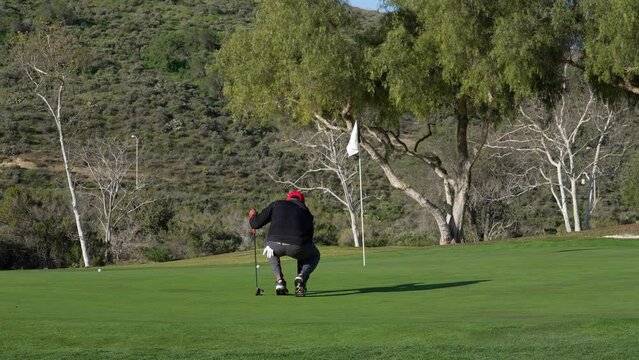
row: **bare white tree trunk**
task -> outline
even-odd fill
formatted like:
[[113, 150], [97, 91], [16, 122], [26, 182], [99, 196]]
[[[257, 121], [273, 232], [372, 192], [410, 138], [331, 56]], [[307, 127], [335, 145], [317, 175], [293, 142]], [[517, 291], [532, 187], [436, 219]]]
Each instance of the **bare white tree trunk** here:
[[590, 221], [592, 212], [596, 204], [596, 180], [591, 180], [587, 182], [588, 188], [587, 190], [588, 194], [587, 202], [584, 217], [584, 229], [587, 230], [591, 228]]
[[388, 163], [366, 140], [362, 139], [361, 145], [365, 149], [372, 159], [378, 163], [393, 188], [403, 191], [407, 196], [417, 202], [420, 206], [428, 211], [433, 217], [436, 223], [440, 233], [440, 245], [449, 244], [453, 238], [449, 224], [446, 218], [446, 213], [442, 212], [438, 207], [420, 193], [399, 178]]
[[[586, 85], [579, 84], [576, 88], [567, 89], [564, 85], [565, 91], [557, 107], [548, 112], [542, 104], [536, 104], [526, 110], [520, 108], [521, 115], [516, 125], [500, 138], [491, 142], [490, 147], [536, 155], [535, 166], [548, 185], [563, 219], [565, 231], [582, 231], [582, 219], [585, 230], [590, 228], [591, 213], [597, 202], [597, 180], [601, 173], [600, 165], [603, 158], [619, 157], [627, 145], [622, 142], [606, 141], [617, 127], [619, 118], [618, 114], [607, 104], [598, 100], [591, 89]], [[579, 204], [585, 199], [580, 194], [579, 179], [588, 184], [584, 210]]]
[[[575, 151], [573, 150], [577, 141], [577, 137], [586, 123], [590, 121], [590, 110], [594, 100], [594, 94], [590, 90], [590, 95], [579, 119], [577, 123], [571, 129], [571, 120], [569, 115], [565, 112], [566, 102], [566, 96], [561, 96], [561, 106], [559, 112], [554, 117], [554, 124], [559, 137], [559, 141], [563, 146], [559, 149], [562, 155], [559, 159], [562, 165], [562, 169], [566, 174], [566, 181], [570, 183], [570, 192], [573, 216], [574, 231], [578, 232], [581, 231], [581, 224], [578, 204], [579, 200], [577, 190], [576, 182], [581, 173], [576, 170], [575, 159]], [[566, 92], [566, 85], [564, 81], [563, 87]], [[568, 68], [566, 64], [565, 71]]]
[[353, 182], [350, 181], [351, 177], [344, 174], [343, 168], [341, 166], [337, 166], [336, 168], [338, 176], [342, 189], [342, 193], [345, 200], [346, 200], [344, 205], [349, 215], [351, 231], [355, 248], [360, 246], [359, 239], [360, 235], [357, 226], [356, 206], [352, 196], [352, 186], [348, 186]]
[[141, 189], [138, 185], [136, 175], [136, 184], [131, 183], [127, 187], [125, 181], [129, 177], [133, 163], [128, 156], [130, 147], [125, 142], [94, 140], [91, 145], [85, 147], [78, 155], [87, 169], [93, 184], [86, 187], [86, 193], [92, 200], [89, 204], [98, 211], [98, 218], [104, 233], [104, 242], [108, 245], [104, 252], [107, 257], [113, 251], [118, 254], [121, 249], [111, 249], [114, 228], [129, 215], [143, 206], [153, 201], [140, 199]]
[[552, 186], [552, 179], [551, 182], [551, 190], [556, 200], [564, 221], [566, 232], [572, 232], [572, 226], [570, 220], [566, 191], [564, 175], [563, 173], [561, 164], [558, 162], [554, 163], [556, 171], [556, 180], [557, 186], [559, 190], [559, 196], [556, 195], [554, 186]]
[[[431, 129], [432, 124], [428, 124], [428, 133], [416, 141], [410, 140], [413, 144], [409, 146], [409, 141], [401, 137], [399, 132], [361, 125], [364, 131], [360, 137], [360, 144], [382, 170], [392, 187], [403, 192], [420, 206], [433, 216], [440, 233], [440, 244], [461, 243], [465, 242], [463, 232], [464, 220], [471, 178], [472, 167], [485, 143], [489, 125], [493, 114], [489, 111], [479, 116], [482, 120], [481, 133], [476, 140], [474, 149], [469, 150], [468, 145], [469, 116], [467, 112], [467, 99], [460, 99], [456, 105], [456, 150], [457, 160], [447, 164], [453, 169], [453, 175], [449, 174], [440, 157], [433, 152], [425, 152], [418, 151], [419, 145], [433, 134]], [[388, 156], [390, 152], [410, 157], [418, 160], [423, 163], [426, 168], [432, 170], [442, 181], [445, 197], [445, 203], [436, 204], [399, 177], [388, 162]], [[345, 127], [333, 125], [319, 114], [314, 115], [315, 119], [323, 123], [327, 128], [344, 132], [351, 127], [354, 120], [350, 113], [350, 107], [346, 106], [342, 112], [342, 119], [346, 125]]]
[[83, 258], [84, 266], [89, 268], [90, 264], [90, 261], [82, 227], [81, 224], [81, 219], [77, 204], [77, 200], [68, 158], [64, 140], [63, 130], [61, 120], [61, 105], [62, 93], [64, 88], [64, 84], [60, 84], [57, 95], [57, 107], [55, 111], [50, 105], [49, 101], [43, 95], [36, 91], [37, 96], [41, 98], [46, 104], [54, 119], [58, 132], [61, 151], [62, 154], [67, 183], [71, 197], [71, 205], [74, 216]]
[[[571, 223], [570, 214], [568, 203], [568, 198], [565, 184], [567, 180], [565, 178], [562, 169], [561, 163], [557, 162], [552, 164], [555, 168], [555, 179], [547, 178], [550, 185], [550, 190], [553, 197], [562, 216], [566, 232], [572, 232], [573, 228]], [[576, 200], [573, 195], [571, 198], [574, 204]], [[574, 192], [570, 193], [574, 195]], [[575, 227], [575, 231], [578, 231]]]
[[457, 189], [455, 193], [454, 201], [452, 205], [452, 210], [451, 217], [449, 217], [449, 226], [453, 234], [453, 238], [458, 239], [464, 239], [463, 232], [464, 218], [466, 211], [467, 197], [468, 192], [469, 182], [467, 178], [459, 178], [457, 184]]
[[[457, 171], [457, 175], [453, 182], [455, 191], [452, 195], [453, 200], [452, 207], [452, 219], [448, 219], [454, 239], [464, 239], [463, 227], [468, 203], [468, 195], [471, 182], [471, 171], [474, 161], [477, 159], [479, 151], [482, 148], [485, 141], [485, 136], [481, 139], [473, 155], [470, 155], [466, 144], [468, 141], [466, 132], [468, 125], [466, 121], [458, 120], [458, 154], [462, 157]], [[487, 135], [484, 128], [484, 136]], [[466, 117], [468, 115], [464, 114], [462, 116]]]
[[355, 248], [360, 246], [359, 239], [359, 232], [357, 226], [357, 217], [353, 209], [348, 209], [350, 222], [351, 230]]
[[[78, 237], [81, 247], [84, 266], [89, 267], [90, 261], [81, 222], [81, 217], [78, 209], [76, 195], [65, 144], [63, 131], [61, 110], [62, 106], [62, 96], [67, 76], [77, 68], [76, 54], [68, 39], [61, 29], [51, 26], [30, 35], [20, 34], [17, 38], [16, 55], [26, 74], [34, 86], [34, 93], [43, 100], [54, 119], [57, 128], [67, 182], [71, 198], [71, 203], [78, 233]], [[53, 98], [57, 101], [55, 111], [50, 102], [44, 94], [48, 87], [54, 92]]]
[[[587, 203], [584, 218], [584, 229], [590, 229], [590, 221], [592, 212], [595, 208], [597, 203], [597, 181], [600, 171], [599, 163], [603, 157], [607, 157], [602, 152], [602, 148], [605, 140], [608, 140], [613, 129], [617, 124], [619, 114], [614, 110], [608, 104], [604, 104], [603, 109], [603, 114], [598, 113], [597, 116], [601, 121], [596, 122], [597, 126], [597, 144], [595, 148], [592, 162], [590, 172], [584, 172], [582, 176], [587, 177]], [[620, 108], [620, 112], [626, 110]], [[622, 152], [626, 149], [620, 151]]]
[[570, 177], [572, 202], [573, 217], [574, 227], [574, 231], [578, 232], [581, 231], [581, 226], [580, 215], [578, 205], [579, 200], [577, 196], [577, 192], [576, 179]]

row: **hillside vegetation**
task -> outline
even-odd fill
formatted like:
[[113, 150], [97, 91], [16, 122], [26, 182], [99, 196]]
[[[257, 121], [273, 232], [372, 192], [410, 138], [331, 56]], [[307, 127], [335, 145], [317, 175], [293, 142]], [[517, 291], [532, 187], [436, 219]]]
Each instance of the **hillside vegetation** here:
[[[66, 252], [73, 247], [73, 225], [65, 222], [60, 241], [52, 241], [49, 230], [27, 235], [10, 229], [43, 221], [43, 229], [67, 215], [62, 168], [54, 122], [10, 53], [11, 39], [17, 32], [32, 32], [44, 22], [60, 24], [82, 54], [80, 70], [68, 87], [62, 112], [72, 152], [98, 139], [116, 139], [130, 143], [130, 162], [135, 154], [133, 135], [138, 136], [140, 143], [140, 174], [149, 198], [156, 202], [140, 210], [122, 231], [138, 245], [124, 259], [146, 257], [155, 260], [166, 260], [229, 251], [247, 246], [249, 242], [245, 217], [247, 210], [284, 196], [288, 188], [274, 183], [262, 170], [267, 166], [300, 173], [304, 170], [302, 158], [275, 127], [232, 120], [225, 109], [219, 82], [212, 67], [213, 54], [233, 27], [249, 23], [256, 6], [253, 1], [221, 1], [91, 1], [80, 4], [69, 1], [5, 1], [0, 6], [0, 42], [3, 48], [0, 55], [0, 196], [5, 198], [2, 244], [28, 242], [2, 255], [5, 266], [12, 266], [13, 260], [25, 256], [36, 243], [48, 245], [46, 253]], [[340, 231], [339, 206], [320, 194], [310, 197], [309, 202], [318, 218], [318, 240], [335, 244]], [[32, 216], [23, 199], [17, 202], [6, 196], [20, 192], [30, 197], [32, 202], [58, 208], [49, 221]], [[101, 235], [86, 196], [82, 200], [93, 248], [100, 249]], [[18, 266], [68, 266], [76, 262], [40, 254]], [[77, 182], [89, 183], [80, 160], [72, 156]], [[98, 263], [105, 261], [97, 250], [92, 253]], [[304, 129], [286, 129], [291, 137]], [[49, 192], [59, 192], [54, 202]], [[132, 170], [127, 181], [134, 181]], [[20, 185], [18, 191], [6, 191]]]
[[[91, 184], [76, 151], [102, 139], [116, 139], [129, 145], [130, 162], [136, 156], [132, 134], [140, 139], [140, 173], [146, 199], [152, 200], [116, 228], [119, 249], [116, 257], [103, 242], [97, 218], [86, 193], [80, 199], [94, 263], [147, 260], [162, 261], [235, 251], [252, 246], [246, 223], [246, 212], [252, 207], [261, 208], [271, 200], [283, 197], [288, 187], [273, 182], [263, 170], [270, 169], [294, 178], [305, 170], [305, 153], [286, 139], [306, 137], [312, 129], [289, 125], [285, 120], [274, 122], [233, 120], [226, 109], [214, 63], [216, 52], [234, 27], [250, 25], [257, 5], [249, 0], [100, 1], [32, 0], [8, 0], [0, 3], [0, 252], [0, 267], [62, 267], [79, 265], [79, 252], [71, 219], [54, 123], [9, 50], [17, 32], [32, 32], [44, 23], [58, 23], [81, 55], [79, 71], [67, 86], [63, 111], [78, 186]], [[425, 245], [437, 242], [437, 232], [432, 222], [400, 193], [392, 191], [378, 168], [364, 160], [365, 173], [367, 245]], [[524, 198], [509, 200], [502, 215], [517, 219], [516, 225], [503, 232], [502, 237], [555, 232], [562, 227], [548, 191], [541, 190]], [[339, 204], [323, 193], [313, 193], [307, 201], [317, 220], [316, 240], [327, 245], [350, 245], [348, 222]], [[611, 225], [635, 220], [619, 202], [618, 182], [602, 186], [603, 205], [598, 209], [594, 223]], [[436, 177], [414, 177], [420, 187], [437, 195]], [[455, 134], [443, 125], [437, 129], [444, 147]], [[379, 13], [360, 11], [364, 25], [378, 21]], [[404, 160], [397, 163], [400, 171], [410, 176], [414, 163]], [[132, 169], [126, 180], [131, 187], [136, 178]], [[476, 240], [472, 227], [468, 226], [468, 239]], [[490, 171], [488, 166], [477, 173]]]

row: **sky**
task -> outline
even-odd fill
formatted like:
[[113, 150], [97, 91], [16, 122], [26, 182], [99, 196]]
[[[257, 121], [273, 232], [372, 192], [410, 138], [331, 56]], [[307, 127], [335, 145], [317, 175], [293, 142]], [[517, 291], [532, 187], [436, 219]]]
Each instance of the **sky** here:
[[353, 6], [365, 9], [372, 10], [378, 10], [380, 0], [349, 0], [349, 3]]

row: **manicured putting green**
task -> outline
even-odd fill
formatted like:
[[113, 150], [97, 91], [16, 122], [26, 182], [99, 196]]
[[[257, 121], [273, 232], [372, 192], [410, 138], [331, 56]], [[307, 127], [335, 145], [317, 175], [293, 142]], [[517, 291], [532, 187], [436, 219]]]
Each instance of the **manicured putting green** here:
[[[171, 263], [86, 269], [14, 271], [0, 271], [0, 359], [421, 359], [636, 359], [639, 349], [639, 241], [605, 239], [592, 236], [445, 247], [367, 249], [367, 266], [363, 268], [361, 256], [357, 249], [320, 248], [324, 256], [310, 282], [307, 298], [275, 297], [273, 280], [264, 258], [260, 256], [259, 280], [265, 296], [255, 296], [253, 251]], [[291, 288], [296, 264], [285, 260], [284, 267]]]

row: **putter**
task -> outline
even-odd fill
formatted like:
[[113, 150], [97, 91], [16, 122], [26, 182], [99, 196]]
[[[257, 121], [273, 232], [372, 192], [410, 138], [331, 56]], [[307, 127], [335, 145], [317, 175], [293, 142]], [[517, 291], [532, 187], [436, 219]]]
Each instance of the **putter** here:
[[260, 287], [259, 289], [258, 280], [257, 256], [256, 247], [256, 231], [255, 229], [251, 229], [254, 245], [254, 254], [255, 264], [254, 262], [255, 273], [256, 291], [255, 295], [257, 296], [261, 296], [263, 292], [263, 291]]

